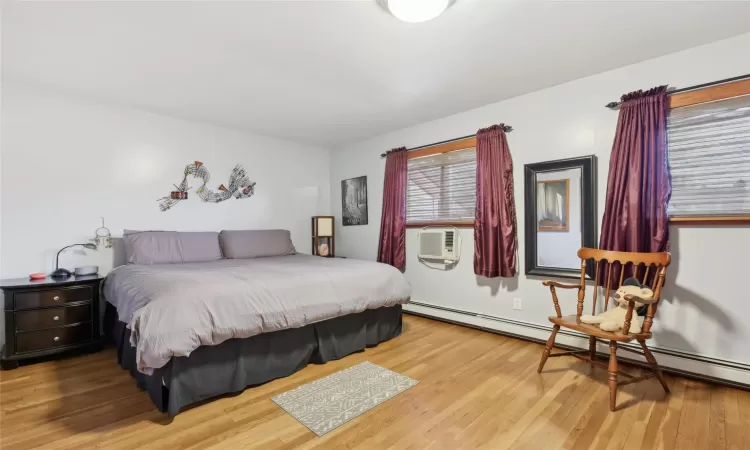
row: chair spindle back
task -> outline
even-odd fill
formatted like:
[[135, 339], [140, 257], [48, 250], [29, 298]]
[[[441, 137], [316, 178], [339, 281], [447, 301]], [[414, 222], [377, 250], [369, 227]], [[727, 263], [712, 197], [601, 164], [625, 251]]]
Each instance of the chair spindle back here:
[[578, 250], [578, 255], [581, 260], [581, 272], [580, 285], [584, 288], [579, 291], [577, 315], [581, 316], [583, 312], [585, 293], [586, 270], [588, 261], [595, 263], [595, 275], [592, 300], [592, 314], [596, 314], [597, 309], [599, 286], [605, 291], [604, 300], [604, 311], [606, 311], [611, 293], [619, 288], [627, 277], [635, 277], [644, 285], [648, 285], [654, 293], [654, 298], [658, 301], [649, 305], [643, 327], [643, 333], [649, 333], [658, 305], [666, 273], [667, 267], [671, 261], [671, 256], [669, 252], [655, 253], [620, 252], [585, 248]]

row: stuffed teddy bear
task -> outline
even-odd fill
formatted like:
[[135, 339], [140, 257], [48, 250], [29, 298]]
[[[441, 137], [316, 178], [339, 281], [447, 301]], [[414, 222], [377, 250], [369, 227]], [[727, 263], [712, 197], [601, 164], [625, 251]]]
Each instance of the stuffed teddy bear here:
[[[605, 331], [615, 331], [621, 329], [624, 325], [626, 315], [628, 306], [628, 302], [624, 298], [625, 295], [630, 294], [649, 300], [653, 299], [653, 291], [647, 286], [642, 284], [635, 278], [627, 278], [613, 296], [617, 305], [613, 308], [594, 316], [590, 315], [585, 315], [581, 316], [580, 321], [587, 324], [598, 324], [601, 329]], [[641, 324], [636, 313], [631, 320], [629, 333], [641, 333]], [[634, 309], [634, 312], [645, 305], [636, 301]]]

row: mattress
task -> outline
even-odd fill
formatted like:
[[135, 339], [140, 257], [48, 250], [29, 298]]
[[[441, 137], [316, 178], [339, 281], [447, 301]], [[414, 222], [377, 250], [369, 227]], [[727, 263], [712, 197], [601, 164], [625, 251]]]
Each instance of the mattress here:
[[401, 273], [391, 266], [370, 261], [336, 258], [323, 258], [300, 254], [275, 257], [180, 264], [129, 265], [116, 268], [106, 278], [102, 288], [104, 298], [116, 308], [119, 319], [128, 325], [130, 332], [130, 343], [135, 348], [137, 369], [147, 375], [164, 366], [174, 357], [188, 356], [199, 347], [217, 345], [229, 339], [250, 337], [263, 333], [299, 328], [322, 321], [368, 310], [405, 304], [410, 300], [411, 288]]

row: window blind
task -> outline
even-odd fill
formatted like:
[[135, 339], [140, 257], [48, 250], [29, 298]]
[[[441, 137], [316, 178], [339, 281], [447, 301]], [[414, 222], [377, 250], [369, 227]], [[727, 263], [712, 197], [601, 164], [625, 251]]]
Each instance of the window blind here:
[[750, 215], [750, 95], [696, 105], [672, 110], [668, 119], [668, 148], [672, 182], [672, 194], [668, 209], [669, 216]]
[[476, 152], [474, 148], [456, 151], [412, 159], [408, 163], [407, 206], [407, 223], [424, 222], [473, 222], [475, 214], [476, 196]]

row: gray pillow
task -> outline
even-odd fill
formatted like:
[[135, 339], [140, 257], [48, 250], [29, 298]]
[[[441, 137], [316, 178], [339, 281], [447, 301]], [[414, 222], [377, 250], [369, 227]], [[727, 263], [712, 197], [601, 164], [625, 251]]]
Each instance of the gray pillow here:
[[230, 259], [243, 259], [274, 256], [292, 255], [296, 253], [289, 230], [222, 230], [219, 234], [219, 240], [224, 257]]
[[166, 264], [213, 261], [222, 258], [221, 249], [219, 245], [218, 232], [186, 232], [164, 231], [143, 231], [125, 230], [123, 236], [128, 264]]
[[182, 259], [184, 263], [195, 262], [202, 262], [219, 260], [223, 258], [219, 241], [219, 234], [216, 232], [178, 232], [182, 248]]

